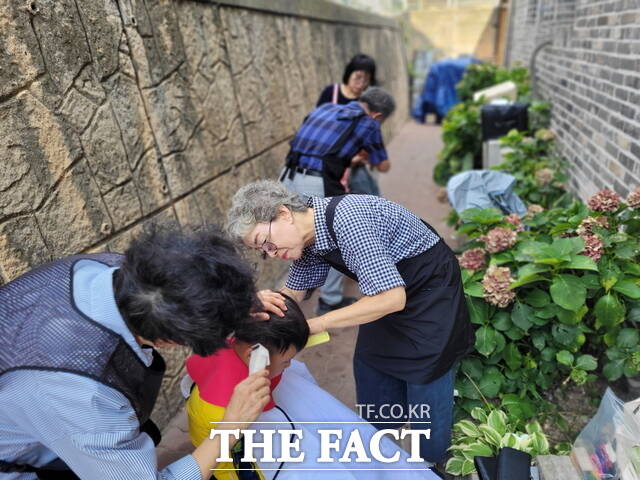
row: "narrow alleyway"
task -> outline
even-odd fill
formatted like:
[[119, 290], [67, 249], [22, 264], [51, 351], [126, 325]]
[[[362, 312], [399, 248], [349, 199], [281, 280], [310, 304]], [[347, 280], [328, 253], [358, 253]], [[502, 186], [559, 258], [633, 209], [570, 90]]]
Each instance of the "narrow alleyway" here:
[[[448, 204], [439, 203], [435, 196], [439, 186], [434, 184], [431, 176], [432, 170], [437, 160], [437, 154], [441, 148], [440, 127], [429, 125], [421, 125], [409, 120], [400, 130], [389, 144], [387, 148], [392, 165], [390, 172], [380, 176], [380, 187], [384, 196], [405, 206], [426, 220], [451, 244], [451, 230], [445, 225], [444, 218], [449, 210]], [[296, 358], [306, 364], [320, 385], [351, 408], [355, 407], [355, 388], [351, 365], [357, 327], [331, 331], [332, 340], [328, 343], [305, 350]], [[162, 443], [158, 450], [159, 464], [163, 466], [192, 451], [187, 432], [186, 415], [182, 411], [165, 429]], [[307, 316], [313, 315], [318, 293], [304, 303], [303, 308]], [[358, 295], [356, 283], [349, 281], [345, 287], [349, 295]]]

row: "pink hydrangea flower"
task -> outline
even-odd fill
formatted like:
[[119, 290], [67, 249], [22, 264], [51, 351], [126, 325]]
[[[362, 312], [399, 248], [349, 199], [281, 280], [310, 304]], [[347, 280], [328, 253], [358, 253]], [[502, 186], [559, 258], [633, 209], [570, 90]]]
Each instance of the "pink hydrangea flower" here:
[[552, 130], [546, 129], [540, 129], [536, 131], [535, 136], [537, 139], [545, 141], [550, 141], [554, 139], [555, 139], [556, 135]]
[[527, 212], [531, 214], [535, 214], [540, 213], [544, 211], [544, 209], [541, 205], [535, 204], [530, 204], [527, 209]]
[[535, 178], [538, 185], [543, 186], [549, 185], [553, 180], [555, 173], [554, 171], [548, 168], [543, 168], [535, 171]]
[[595, 227], [608, 228], [609, 226], [608, 218], [604, 216], [600, 216], [598, 217], [587, 217], [583, 219], [577, 230], [578, 235], [582, 237], [586, 236], [590, 236], [594, 234], [593, 229]]
[[511, 247], [515, 244], [517, 237], [516, 231], [501, 227], [495, 227], [479, 239], [485, 242], [485, 250], [491, 253], [497, 253], [505, 250]]
[[620, 199], [619, 195], [611, 190], [607, 189], [603, 189], [591, 197], [588, 201], [588, 205], [590, 209], [594, 211], [605, 212], [609, 212], [614, 211], [618, 208], [620, 203]]
[[503, 308], [509, 305], [515, 298], [515, 292], [508, 287], [513, 281], [510, 271], [508, 267], [499, 267], [492, 264], [487, 270], [482, 281], [484, 293], [484, 299], [491, 304]]
[[581, 254], [589, 257], [597, 263], [604, 253], [604, 249], [603, 244], [601, 240], [598, 236], [594, 235], [590, 235], [588, 236], [584, 236], [583, 239], [585, 243], [585, 247]]
[[486, 263], [484, 250], [481, 248], [475, 248], [466, 250], [463, 254], [457, 257], [461, 268], [469, 269], [474, 270], [479, 270], [485, 267]]
[[630, 208], [635, 209], [640, 209], [640, 187], [638, 187], [632, 192], [628, 195], [627, 199], [627, 203]]
[[521, 220], [519, 215], [516, 213], [512, 213], [504, 217], [504, 221], [516, 227], [515, 230], [516, 232], [523, 231], [524, 227]]

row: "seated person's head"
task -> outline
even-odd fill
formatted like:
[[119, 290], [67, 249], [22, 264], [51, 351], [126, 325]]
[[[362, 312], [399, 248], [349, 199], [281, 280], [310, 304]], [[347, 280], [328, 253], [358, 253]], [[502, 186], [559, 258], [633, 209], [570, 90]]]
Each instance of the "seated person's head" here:
[[309, 335], [309, 327], [304, 315], [297, 303], [291, 298], [284, 295], [287, 309], [283, 318], [271, 313], [269, 320], [257, 320], [250, 318], [239, 324], [236, 329], [234, 336], [235, 340], [234, 347], [241, 359], [248, 365], [252, 346], [258, 343], [268, 349], [270, 354], [269, 377], [273, 378], [281, 374], [289, 365], [292, 358], [306, 346]]
[[256, 301], [252, 269], [241, 259], [234, 245], [213, 229], [185, 234], [179, 231], [152, 226], [133, 240], [126, 252], [123, 263], [114, 275], [114, 292], [118, 308], [128, 327], [141, 343], [149, 342], [157, 346], [177, 344], [191, 348], [198, 355], [207, 356], [226, 346], [226, 339], [239, 321], [247, 318]]

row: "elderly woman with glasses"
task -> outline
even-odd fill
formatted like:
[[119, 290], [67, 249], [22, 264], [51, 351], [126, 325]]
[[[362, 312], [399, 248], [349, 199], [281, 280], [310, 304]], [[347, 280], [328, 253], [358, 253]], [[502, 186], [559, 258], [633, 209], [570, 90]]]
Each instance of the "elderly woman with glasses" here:
[[[229, 233], [249, 247], [261, 250], [264, 256], [293, 260], [286, 284], [280, 291], [300, 301], [307, 290], [322, 285], [331, 266], [356, 280], [363, 295], [356, 303], [307, 320], [312, 334], [332, 328], [360, 325], [354, 357], [354, 370], [358, 404], [367, 406], [362, 412], [367, 420], [385, 419], [384, 406], [397, 405], [406, 415], [398, 420], [398, 427], [409, 421], [417, 424], [429, 422], [431, 437], [421, 440], [421, 455], [426, 461], [435, 463], [443, 460], [450, 444], [455, 366], [473, 345], [472, 333], [465, 302], [458, 263], [452, 252], [431, 226], [401, 206], [379, 197], [364, 195], [347, 195], [325, 198], [310, 197], [306, 202], [276, 181], [258, 181], [242, 188], [234, 195], [227, 226]], [[267, 290], [259, 293], [266, 309], [278, 314], [284, 307], [284, 300], [279, 293]], [[378, 428], [395, 428], [386, 422]]]

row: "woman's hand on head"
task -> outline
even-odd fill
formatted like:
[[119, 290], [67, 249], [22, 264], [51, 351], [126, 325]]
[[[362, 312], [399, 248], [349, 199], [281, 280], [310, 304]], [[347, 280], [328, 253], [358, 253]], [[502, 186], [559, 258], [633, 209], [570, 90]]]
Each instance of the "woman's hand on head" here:
[[285, 298], [280, 293], [269, 290], [262, 290], [257, 293], [257, 295], [262, 304], [263, 311], [253, 313], [254, 317], [261, 320], [268, 320], [269, 316], [268, 311], [281, 317], [285, 316], [283, 312], [287, 310], [285, 303]]
[[226, 409], [222, 421], [225, 422], [234, 422], [219, 425], [217, 428], [232, 429], [246, 429], [256, 420], [268, 402], [270, 397], [270, 382], [267, 369], [264, 369], [249, 376], [235, 386], [234, 392]]

